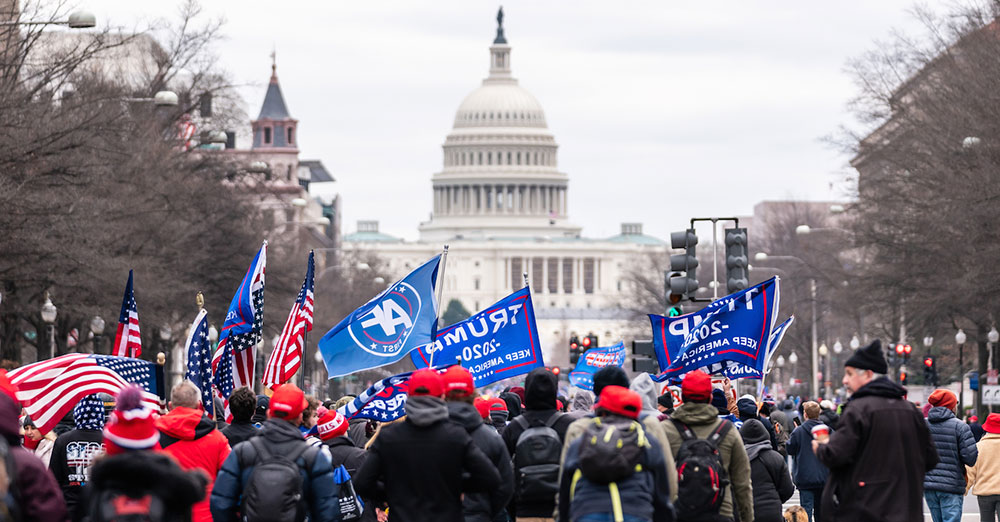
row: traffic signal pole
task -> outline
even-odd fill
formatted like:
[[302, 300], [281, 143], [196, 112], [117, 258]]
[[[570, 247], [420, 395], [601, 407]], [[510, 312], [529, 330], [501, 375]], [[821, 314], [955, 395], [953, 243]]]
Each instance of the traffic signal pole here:
[[713, 279], [714, 283], [712, 299], [696, 298], [690, 300], [697, 302], [710, 302], [718, 299], [718, 290], [719, 286], [718, 273], [718, 233], [717, 224], [721, 221], [725, 222], [730, 221], [734, 222], [734, 227], [739, 227], [739, 218], [735, 217], [712, 217], [708, 218], [693, 218], [689, 221], [693, 230], [695, 222], [703, 222], [707, 221], [712, 223], [713, 231]]

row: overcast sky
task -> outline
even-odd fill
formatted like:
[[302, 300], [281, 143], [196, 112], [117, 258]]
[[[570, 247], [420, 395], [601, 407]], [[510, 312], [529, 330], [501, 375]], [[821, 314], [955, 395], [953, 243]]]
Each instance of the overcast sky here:
[[[820, 140], [851, 120], [846, 106], [855, 89], [845, 71], [846, 61], [871, 48], [894, 27], [912, 27], [908, 12], [913, 0], [856, 0], [823, 3], [794, 1], [636, 2], [505, 0], [505, 33], [511, 46], [513, 75], [543, 104], [549, 126], [559, 145], [559, 168], [570, 176], [569, 215], [588, 238], [615, 235], [621, 222], [642, 221], [646, 232], [664, 238], [695, 216], [748, 215], [758, 201], [789, 198], [819, 200], [843, 198], [847, 158]], [[228, 20], [218, 53], [222, 67], [242, 84], [249, 114], [256, 117], [269, 76], [271, 47], [277, 48], [278, 74], [289, 110], [299, 121], [300, 159], [320, 159], [337, 179], [343, 202], [345, 234], [354, 231], [357, 219], [379, 219], [382, 231], [415, 240], [418, 226], [431, 213], [431, 175], [442, 167], [441, 147], [461, 101], [488, 74], [488, 48], [495, 35], [497, 3], [473, 1], [322, 1], [204, 0], [205, 11]], [[100, 20], [127, 26], [173, 13], [174, 1], [81, 0]]]

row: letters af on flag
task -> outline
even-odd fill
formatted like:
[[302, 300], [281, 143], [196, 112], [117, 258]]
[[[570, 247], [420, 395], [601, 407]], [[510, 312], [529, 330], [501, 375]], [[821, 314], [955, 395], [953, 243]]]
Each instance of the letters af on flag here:
[[127, 284], [123, 298], [113, 351], [114, 356], [139, 358], [141, 354], [141, 340], [136, 302], [134, 294], [133, 281], [133, 270], [130, 270]]
[[213, 383], [226, 405], [227, 421], [230, 416], [228, 409], [228, 398], [235, 389], [244, 386], [253, 388], [255, 349], [261, 338], [262, 326], [267, 242], [265, 241], [250, 265], [241, 284], [231, 302], [220, 336], [219, 344], [213, 356], [212, 365], [214, 376]]
[[262, 379], [262, 385], [272, 387], [289, 381], [300, 368], [301, 358], [305, 348], [305, 334], [313, 329], [314, 283], [314, 254], [310, 250], [305, 279], [291, 310], [279, 339], [272, 352], [266, 365]]

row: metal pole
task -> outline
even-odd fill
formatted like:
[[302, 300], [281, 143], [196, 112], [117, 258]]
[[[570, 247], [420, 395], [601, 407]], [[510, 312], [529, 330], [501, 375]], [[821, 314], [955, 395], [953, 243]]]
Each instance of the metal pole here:
[[56, 351], [55, 334], [54, 325], [48, 325], [50, 342], [50, 359], [54, 358]]
[[959, 407], [959, 419], [964, 421], [964, 377], [964, 343], [959, 345], [959, 357], [960, 391], [958, 399]]
[[718, 268], [717, 227], [717, 223], [713, 218], [712, 222], [713, 230], [713, 279], [714, 283], [713, 292], [713, 299], [718, 300], [718, 289], [719, 285], [718, 278]]
[[[441, 305], [444, 283], [445, 285], [445, 272], [449, 245], [445, 244], [443, 248], [442, 258], [439, 267], [437, 293], [437, 297], [436, 295], [438, 321], [440, 324], [441, 317], [443, 313]], [[430, 357], [429, 366], [434, 368], [434, 356], [437, 350], [431, 350]]]
[[810, 289], [812, 301], [812, 314], [811, 337], [812, 344], [811, 348], [812, 358], [812, 376], [811, 380], [812, 386], [812, 394], [811, 399], [818, 398], [819, 388], [818, 375], [819, 371], [818, 360], [817, 329], [817, 316], [816, 303], [817, 293], [815, 279], [811, 277], [810, 282]]

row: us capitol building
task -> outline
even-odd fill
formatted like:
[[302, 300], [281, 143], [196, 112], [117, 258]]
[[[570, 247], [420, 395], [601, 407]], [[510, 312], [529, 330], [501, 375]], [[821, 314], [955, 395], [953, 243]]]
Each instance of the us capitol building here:
[[528, 274], [541, 344], [547, 365], [568, 366], [568, 341], [571, 335], [597, 334], [602, 347], [621, 341], [628, 325], [617, 304], [628, 298], [625, 272], [630, 263], [649, 255], [668, 255], [668, 245], [660, 239], [642, 234], [641, 223], [622, 223], [620, 234], [604, 239], [585, 238], [569, 220], [568, 201], [569, 175], [558, 170], [557, 144], [547, 125], [543, 108], [533, 95], [519, 85], [511, 72], [511, 48], [504, 35], [501, 10], [496, 38], [491, 46], [489, 76], [459, 105], [452, 130], [443, 144], [443, 168], [432, 176], [433, 210], [430, 220], [419, 225], [419, 241], [410, 242], [379, 232], [377, 221], [359, 221], [357, 231], [342, 237], [345, 251], [372, 250], [386, 261], [391, 272], [400, 277], [441, 251], [444, 244], [450, 244], [441, 307], [446, 308], [451, 300], [457, 299], [472, 314], [523, 287], [523, 272]]

